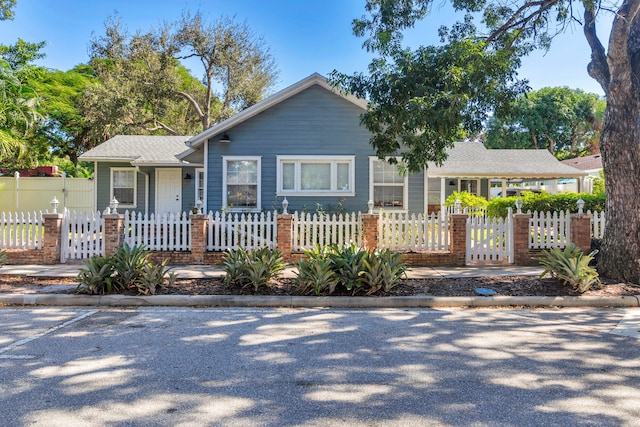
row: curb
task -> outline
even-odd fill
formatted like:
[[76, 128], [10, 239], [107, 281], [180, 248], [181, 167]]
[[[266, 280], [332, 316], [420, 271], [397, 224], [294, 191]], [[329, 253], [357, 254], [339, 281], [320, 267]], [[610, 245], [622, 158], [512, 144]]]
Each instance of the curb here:
[[424, 296], [402, 297], [337, 297], [283, 296], [219, 295], [166, 295], [144, 296], [109, 295], [100, 296], [56, 294], [0, 294], [0, 304], [11, 305], [76, 306], [120, 307], [127, 306], [217, 307], [320, 308], [422, 308], [445, 307], [512, 307], [516, 306], [537, 307], [640, 307], [640, 296], [600, 297], [572, 297], [504, 296], [482, 297], [446, 297]]

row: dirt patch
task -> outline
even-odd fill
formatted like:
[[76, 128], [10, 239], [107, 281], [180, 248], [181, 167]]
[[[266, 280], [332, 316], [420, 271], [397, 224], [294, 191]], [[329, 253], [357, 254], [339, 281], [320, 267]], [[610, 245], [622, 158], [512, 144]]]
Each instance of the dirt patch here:
[[[561, 285], [552, 279], [539, 279], [535, 276], [485, 276], [473, 278], [434, 278], [405, 280], [385, 295], [392, 296], [409, 296], [420, 295], [443, 296], [475, 296], [477, 288], [488, 288], [503, 296], [574, 296], [579, 294], [572, 291], [570, 287]], [[60, 293], [73, 294], [78, 282], [73, 278], [16, 276], [0, 274], [0, 293]], [[252, 288], [227, 288], [222, 279], [180, 279], [174, 285], [161, 289], [160, 294], [187, 295], [225, 295], [254, 294]], [[640, 286], [626, 283], [619, 283], [605, 279], [602, 286], [594, 287], [582, 295], [591, 296], [617, 296], [640, 295]], [[281, 279], [274, 282], [268, 287], [261, 288], [256, 294], [263, 295], [296, 295], [291, 279]], [[337, 295], [349, 295], [346, 291]]]

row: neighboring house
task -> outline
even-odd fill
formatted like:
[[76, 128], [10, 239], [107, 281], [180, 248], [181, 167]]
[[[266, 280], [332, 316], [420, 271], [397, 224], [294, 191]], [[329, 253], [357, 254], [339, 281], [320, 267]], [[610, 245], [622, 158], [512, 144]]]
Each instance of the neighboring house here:
[[[180, 191], [180, 210], [190, 210], [198, 199], [202, 200], [205, 209], [243, 212], [281, 209], [283, 198], [288, 199], [290, 211], [300, 210], [313, 211], [320, 207], [326, 211], [365, 211], [369, 200], [373, 200], [375, 209], [421, 212], [437, 210], [451, 192], [466, 190], [487, 197], [490, 179], [549, 179], [582, 177], [584, 173], [559, 162], [545, 150], [488, 150], [479, 142], [457, 142], [442, 167], [429, 166], [425, 172], [402, 177], [397, 167], [377, 158], [369, 143], [371, 135], [358, 121], [367, 101], [340, 92], [329, 85], [321, 75], [314, 74], [193, 137], [115, 137], [84, 154], [80, 159], [94, 161], [97, 169], [98, 207], [107, 206], [112, 196], [125, 195], [129, 208], [154, 212], [171, 211], [175, 192], [166, 189], [172, 181]], [[120, 189], [121, 169], [126, 168], [126, 191]], [[169, 177], [165, 169], [180, 170]], [[153, 150], [163, 151], [151, 160]], [[140, 175], [145, 177], [145, 187], [140, 184]], [[187, 142], [180, 153], [181, 140]], [[163, 138], [166, 144], [155, 143]]]
[[601, 154], [595, 154], [593, 155], [564, 160], [563, 159], [562, 163], [580, 170], [587, 174], [582, 179], [582, 188], [587, 192], [591, 193], [593, 189], [593, 178], [599, 178], [603, 167]]

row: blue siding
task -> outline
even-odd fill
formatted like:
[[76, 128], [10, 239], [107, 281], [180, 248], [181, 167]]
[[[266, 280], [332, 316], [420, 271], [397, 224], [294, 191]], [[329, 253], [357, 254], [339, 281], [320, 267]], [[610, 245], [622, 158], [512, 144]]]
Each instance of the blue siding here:
[[[313, 86], [227, 131], [232, 142], [223, 144], [212, 138], [208, 143], [207, 206], [209, 210], [220, 210], [222, 206], [223, 174], [222, 156], [261, 156], [261, 206], [263, 210], [281, 209], [282, 196], [276, 198], [276, 155], [324, 155], [328, 156], [347, 155], [355, 156], [355, 195], [335, 196], [287, 196], [290, 211], [300, 210], [315, 211], [317, 204], [326, 210], [336, 209], [339, 205], [347, 211], [366, 211], [369, 198], [369, 159], [374, 153], [369, 143], [370, 135], [367, 129], [359, 125], [360, 108], [339, 96], [318, 86]], [[424, 209], [423, 175], [417, 174], [409, 178], [409, 205], [411, 209], [421, 213]]]

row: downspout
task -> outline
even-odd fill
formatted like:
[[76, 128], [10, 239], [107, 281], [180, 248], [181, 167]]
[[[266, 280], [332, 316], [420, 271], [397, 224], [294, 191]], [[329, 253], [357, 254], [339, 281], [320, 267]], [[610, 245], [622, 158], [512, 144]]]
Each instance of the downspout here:
[[143, 174], [145, 177], [145, 215], [148, 215], [149, 207], [149, 174], [142, 171], [139, 166], [136, 165], [135, 168], [137, 172]]

